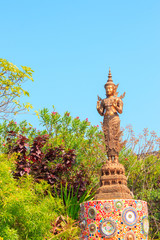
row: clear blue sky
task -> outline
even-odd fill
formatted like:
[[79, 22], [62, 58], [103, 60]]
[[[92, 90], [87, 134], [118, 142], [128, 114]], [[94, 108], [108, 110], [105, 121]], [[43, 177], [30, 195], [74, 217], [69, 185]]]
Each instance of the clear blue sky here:
[[[150, 130], [154, 130], [160, 135], [160, 54], [160, 0], [136, 0], [132, 1], [114, 0], [48, 0], [44, 1], [40, 0], [6, 0], [1, 2], [1, 6], [0, 21], [1, 25], [0, 36], [0, 57], [8, 60], [18, 66], [22, 65], [31, 67], [34, 71], [34, 83], [28, 81], [25, 85], [26, 90], [30, 91], [30, 97], [29, 101], [34, 106], [34, 110], [42, 109], [44, 107], [48, 107], [51, 111], [54, 104], [57, 111], [62, 114], [68, 110], [73, 117], [79, 116], [82, 119], [88, 118], [93, 125], [98, 125], [102, 118], [96, 110], [97, 93], [101, 98], [105, 97], [104, 85], [107, 80], [109, 67], [111, 67], [113, 81], [120, 84], [118, 93], [122, 94], [125, 90], [126, 96], [124, 99], [124, 112], [121, 116], [121, 126], [132, 125], [136, 133], [140, 133], [144, 127]], [[31, 114], [17, 117], [17, 122], [25, 118], [38, 128], [38, 122], [37, 117]]]

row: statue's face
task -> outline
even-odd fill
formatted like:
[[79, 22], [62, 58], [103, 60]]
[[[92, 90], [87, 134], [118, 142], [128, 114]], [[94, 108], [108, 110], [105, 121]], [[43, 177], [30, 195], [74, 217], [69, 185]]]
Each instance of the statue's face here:
[[114, 86], [112, 85], [108, 85], [106, 88], [106, 93], [107, 97], [114, 95]]

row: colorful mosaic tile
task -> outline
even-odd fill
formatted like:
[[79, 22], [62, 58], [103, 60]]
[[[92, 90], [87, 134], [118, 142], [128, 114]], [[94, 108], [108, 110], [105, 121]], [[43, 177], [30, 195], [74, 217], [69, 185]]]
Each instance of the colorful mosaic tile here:
[[112, 207], [110, 203], [105, 203], [103, 206], [103, 210], [108, 213], [112, 210]]
[[133, 231], [130, 231], [126, 233], [124, 237], [124, 240], [136, 240], [136, 237]]
[[141, 201], [137, 201], [136, 205], [136, 209], [140, 211], [142, 210], [142, 202]]
[[89, 225], [89, 230], [91, 234], [94, 234], [95, 233], [97, 229], [96, 224], [92, 223]]
[[102, 235], [103, 236], [107, 238], [109, 238], [113, 237], [116, 233], [117, 229], [116, 225], [114, 221], [110, 219], [108, 219], [104, 220], [102, 223], [101, 221], [100, 227], [100, 231]]
[[149, 231], [149, 223], [147, 215], [146, 217], [145, 215], [142, 219], [142, 231], [145, 236], [147, 236]]
[[128, 207], [124, 209], [122, 215], [123, 222], [127, 225], [131, 227], [133, 227], [136, 223], [138, 218], [137, 215], [136, 209], [135, 209], [131, 207]]
[[123, 207], [123, 202], [120, 200], [119, 200], [115, 201], [114, 205], [115, 203], [115, 208], [120, 209], [124, 208]]
[[82, 219], [80, 222], [80, 225], [81, 229], [85, 229], [87, 225], [87, 223], [86, 219]]
[[96, 209], [92, 207], [90, 209], [89, 207], [88, 214], [89, 218], [90, 218], [94, 219], [96, 216]]
[[111, 240], [142, 240], [147, 240], [148, 230], [149, 229], [147, 203], [144, 201], [136, 200], [128, 199], [130, 200], [122, 199], [118, 199], [116, 200], [89, 201], [81, 204], [80, 213], [81, 237], [82, 240], [102, 240], [100, 239], [106, 240], [110, 239]]

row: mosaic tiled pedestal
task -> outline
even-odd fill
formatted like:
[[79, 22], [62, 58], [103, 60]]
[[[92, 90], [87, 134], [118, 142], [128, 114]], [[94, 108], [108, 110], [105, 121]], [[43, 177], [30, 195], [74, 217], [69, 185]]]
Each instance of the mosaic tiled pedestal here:
[[128, 200], [124, 199], [119, 199], [115, 200], [105, 200], [91, 201], [85, 202], [81, 204], [80, 217], [81, 235], [80, 240], [99, 240], [101, 239], [106, 240], [110, 239], [111, 240], [147, 240], [148, 238], [149, 225], [148, 218], [147, 202], [139, 200], [135, 200], [131, 199]]

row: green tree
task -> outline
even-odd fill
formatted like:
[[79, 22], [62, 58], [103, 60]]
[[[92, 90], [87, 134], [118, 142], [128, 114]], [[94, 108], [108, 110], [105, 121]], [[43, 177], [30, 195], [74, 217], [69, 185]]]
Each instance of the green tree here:
[[79, 229], [75, 221], [68, 217], [65, 210], [65, 207], [61, 199], [56, 196], [54, 198], [51, 194], [50, 190], [50, 186], [44, 181], [37, 183], [29, 176], [24, 177], [19, 180], [13, 178], [12, 174], [15, 170], [16, 167], [15, 164], [17, 160], [17, 156], [15, 154], [11, 155], [0, 154], [0, 209], [1, 207], [0, 216], [0, 240], [42, 240], [46, 239], [51, 240], [51, 239], [74, 240], [78, 239]]
[[34, 81], [33, 80], [32, 75], [33, 71], [30, 67], [22, 66], [21, 65], [21, 70], [16, 66], [5, 59], [0, 58], [0, 118], [2, 119], [6, 119], [9, 115], [13, 114], [16, 115], [17, 113], [25, 111], [26, 110], [30, 111], [28, 110], [33, 106], [29, 103], [21, 103], [19, 99], [23, 97], [21, 96], [29, 96], [29, 92], [25, 90], [22, 88], [22, 84], [28, 80]]

